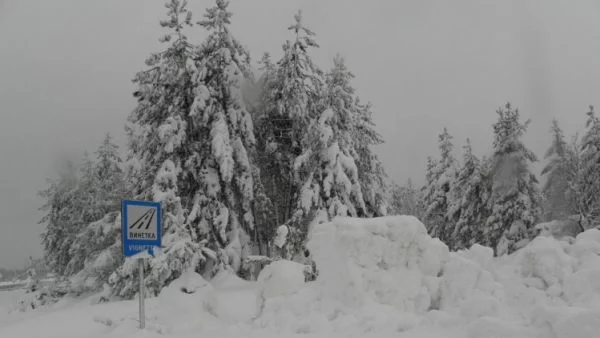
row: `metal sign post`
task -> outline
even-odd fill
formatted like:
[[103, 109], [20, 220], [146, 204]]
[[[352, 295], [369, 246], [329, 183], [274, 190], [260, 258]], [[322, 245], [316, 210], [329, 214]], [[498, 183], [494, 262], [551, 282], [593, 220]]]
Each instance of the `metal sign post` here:
[[[123, 200], [122, 205], [122, 239], [123, 253], [125, 257], [130, 257], [145, 252], [153, 256], [153, 248], [161, 246], [162, 233], [161, 222], [161, 210], [160, 203], [144, 201]], [[139, 272], [139, 320], [141, 329], [145, 329], [145, 296], [144, 291], [145, 287], [144, 282], [144, 258], [138, 258]]]
[[138, 259], [139, 265], [139, 313], [140, 329], [144, 329], [145, 327], [145, 306], [144, 301], [145, 303], [144, 284], [144, 271], [143, 273], [144, 264], [143, 259]]

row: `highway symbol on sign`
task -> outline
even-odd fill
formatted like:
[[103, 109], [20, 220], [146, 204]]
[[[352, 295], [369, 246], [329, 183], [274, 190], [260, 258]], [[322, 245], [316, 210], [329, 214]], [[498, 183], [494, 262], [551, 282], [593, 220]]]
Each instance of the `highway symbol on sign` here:
[[143, 201], [124, 200], [122, 204], [122, 228], [123, 252], [126, 257], [132, 256], [143, 251], [148, 251], [151, 255], [153, 252], [153, 248], [161, 245], [161, 214], [160, 203]]
[[153, 209], [148, 209], [144, 214], [135, 221], [133, 222], [129, 228], [130, 230], [133, 229], [138, 229], [138, 230], [142, 229], [143, 226], [145, 230], [149, 230], [150, 224], [156, 212], [156, 210], [152, 208]]

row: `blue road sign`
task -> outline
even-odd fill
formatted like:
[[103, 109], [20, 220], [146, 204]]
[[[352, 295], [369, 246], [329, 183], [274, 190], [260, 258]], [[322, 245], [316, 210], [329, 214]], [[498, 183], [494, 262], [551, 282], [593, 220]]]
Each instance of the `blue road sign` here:
[[155, 202], [128, 200], [122, 200], [122, 238], [123, 252], [125, 257], [129, 257], [145, 251], [153, 256], [153, 248], [161, 246], [162, 233], [161, 224], [161, 210], [160, 203]]

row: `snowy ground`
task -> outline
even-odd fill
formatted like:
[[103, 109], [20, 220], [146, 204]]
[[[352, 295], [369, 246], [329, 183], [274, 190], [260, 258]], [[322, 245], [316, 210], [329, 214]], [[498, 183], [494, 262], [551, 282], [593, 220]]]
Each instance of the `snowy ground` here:
[[597, 338], [600, 325], [600, 231], [590, 229], [569, 242], [540, 237], [512, 256], [495, 259], [488, 248], [476, 246], [466, 252], [450, 253], [442, 243], [426, 235], [423, 225], [412, 217], [390, 217], [370, 220], [340, 219], [314, 228], [309, 244], [320, 271], [318, 282], [304, 285], [301, 265], [285, 261], [276, 262], [262, 272], [257, 283], [245, 282], [225, 273], [209, 283], [189, 273], [168, 288], [157, 298], [147, 300], [147, 329], [137, 330], [137, 301], [128, 301], [90, 306], [90, 299], [64, 300], [50, 307], [28, 312], [10, 311], [16, 302], [26, 296], [21, 290], [0, 292], [0, 337], [48, 338], [193, 337], [316, 337], [493, 338], [497, 337], [528, 338]]

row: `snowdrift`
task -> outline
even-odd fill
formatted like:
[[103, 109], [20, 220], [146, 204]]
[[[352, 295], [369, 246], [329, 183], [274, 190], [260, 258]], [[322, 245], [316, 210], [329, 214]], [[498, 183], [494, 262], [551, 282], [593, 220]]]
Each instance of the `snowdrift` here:
[[400, 217], [378, 218], [365, 220], [346, 218], [337, 218], [333, 222], [314, 226], [308, 246], [317, 264], [321, 290], [328, 298], [332, 298], [350, 307], [358, 307], [373, 303], [389, 305], [403, 311], [423, 313], [429, 309], [439, 301], [439, 275], [449, 255], [448, 248], [440, 241], [429, 237], [425, 228], [415, 217]]
[[[355, 336], [397, 334], [401, 332], [446, 332], [445, 336], [468, 337], [528, 337], [585, 338], [597, 335], [600, 330], [600, 277], [600, 230], [588, 230], [570, 241], [561, 241], [548, 237], [538, 237], [524, 248], [509, 256], [494, 259], [492, 249], [477, 245], [467, 250], [451, 253], [443, 243], [428, 236], [424, 225], [411, 215], [368, 219], [337, 218], [331, 222], [314, 226], [309, 236], [308, 246], [316, 262], [319, 275], [318, 281], [302, 285], [298, 269], [288, 264], [273, 265], [268, 271], [269, 276], [276, 276], [286, 287], [273, 283], [261, 286], [264, 297], [254, 325], [283, 334], [317, 334]], [[264, 291], [273, 288], [273, 292]]]
[[[86, 338], [109, 337], [194, 337], [200, 335], [219, 337], [335, 337], [473, 338], [492, 337], [539, 338], [597, 338], [600, 325], [600, 230], [588, 230], [575, 236], [557, 240], [552, 232], [547, 232], [510, 256], [495, 258], [490, 248], [475, 245], [468, 250], [452, 252], [441, 242], [428, 236], [422, 223], [410, 215], [369, 219], [337, 218], [331, 222], [314, 226], [309, 234], [308, 246], [319, 271], [318, 280], [305, 283], [304, 265], [284, 260], [273, 262], [260, 272], [257, 283], [245, 281], [225, 270], [210, 281], [191, 271], [172, 282], [158, 297], [147, 301], [147, 330], [137, 331], [137, 301], [127, 301], [95, 305], [62, 303], [30, 313], [13, 313], [4, 318], [0, 315], [0, 337], [76, 337]], [[66, 321], [82, 323], [74, 327], [55, 324]]]
[[[214, 327], [218, 324], [217, 316], [218, 302], [215, 289], [200, 275], [189, 270], [168, 286], [162, 290], [158, 298], [159, 305], [155, 321], [167, 328], [176, 328], [180, 330], [204, 329]], [[169, 322], [165, 322], [163, 318], [169, 318]], [[173, 314], [180, 314], [174, 318]]]

